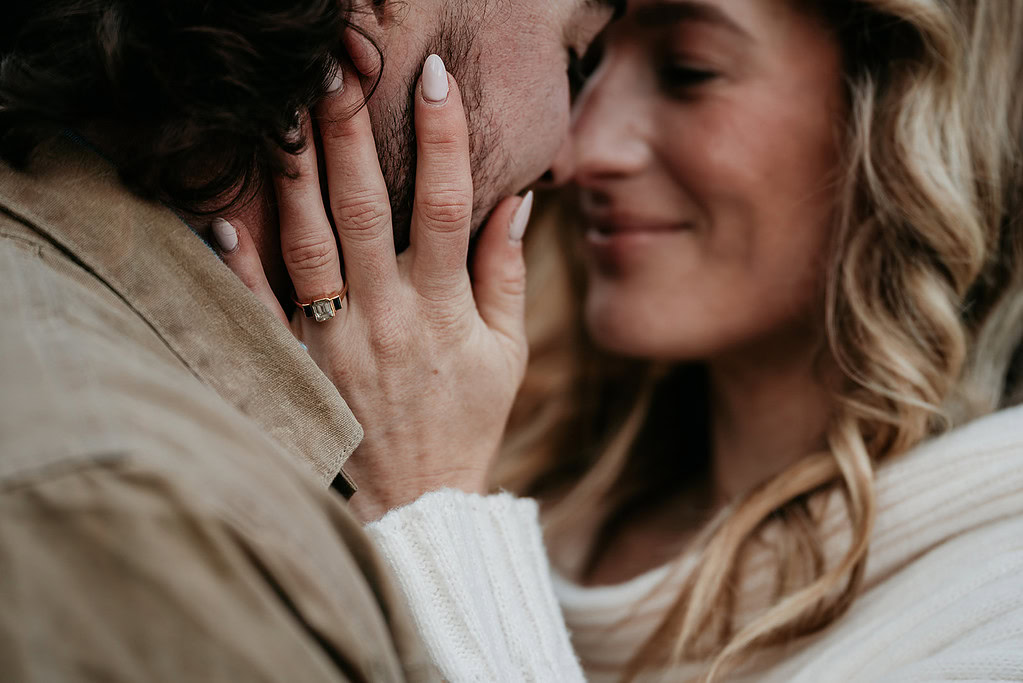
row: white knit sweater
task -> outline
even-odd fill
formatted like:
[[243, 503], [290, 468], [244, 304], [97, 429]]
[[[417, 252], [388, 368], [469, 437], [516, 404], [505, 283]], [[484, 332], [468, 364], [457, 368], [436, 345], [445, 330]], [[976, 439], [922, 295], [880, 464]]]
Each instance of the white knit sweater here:
[[[1023, 410], [1023, 406], [985, 418], [925, 445], [878, 469], [879, 510], [864, 587], [849, 613], [821, 633], [774, 652], [746, 677], [758, 681], [1023, 681]], [[619, 586], [585, 589], [552, 574], [542, 543], [536, 502], [503, 494], [484, 498], [443, 490], [432, 493], [368, 526], [406, 595], [418, 625], [443, 677], [452, 681], [580, 681], [612, 681], [660, 621], [675, 596], [692, 558], [661, 568]], [[770, 593], [771, 562], [767, 557], [752, 560], [738, 596], [740, 615], [762, 609]], [[841, 553], [847, 539], [842, 526], [842, 504], [837, 495], [823, 501], [827, 553]], [[680, 681], [692, 670], [673, 670], [651, 678]]]

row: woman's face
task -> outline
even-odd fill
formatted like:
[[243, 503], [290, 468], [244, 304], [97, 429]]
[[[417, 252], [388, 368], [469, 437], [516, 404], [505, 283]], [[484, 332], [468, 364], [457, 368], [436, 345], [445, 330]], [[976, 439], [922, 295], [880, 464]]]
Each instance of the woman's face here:
[[607, 32], [602, 59], [577, 101], [572, 141], [561, 153], [554, 173], [571, 177], [581, 188], [586, 224], [585, 243], [590, 283], [586, 313], [593, 336], [606, 348], [629, 355], [675, 360], [712, 359], [797, 332], [816, 319], [825, 268], [825, 249], [835, 206], [838, 141], [845, 110], [838, 42], [825, 27], [784, 0], [630, 0], [627, 15]]

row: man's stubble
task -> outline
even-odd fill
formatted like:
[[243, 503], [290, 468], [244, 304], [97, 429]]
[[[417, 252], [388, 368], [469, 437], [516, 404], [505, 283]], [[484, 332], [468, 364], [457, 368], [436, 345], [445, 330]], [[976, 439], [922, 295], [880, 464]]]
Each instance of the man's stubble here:
[[[427, 43], [430, 47], [417, 63], [421, 65], [432, 51], [441, 57], [459, 85], [467, 118], [470, 141], [470, 159], [474, 183], [473, 234], [477, 231], [500, 198], [495, 194], [509, 167], [508, 158], [501, 144], [497, 128], [486, 102], [486, 92], [481, 74], [477, 32], [481, 21], [479, 17], [470, 15], [463, 5], [462, 10], [448, 6], [437, 34]], [[407, 79], [404, 98], [396, 98], [394, 105], [385, 107], [375, 122], [375, 138], [383, 176], [389, 190], [396, 251], [402, 252], [409, 246], [415, 191], [417, 151], [414, 124], [415, 98], [420, 73], [414, 72]]]

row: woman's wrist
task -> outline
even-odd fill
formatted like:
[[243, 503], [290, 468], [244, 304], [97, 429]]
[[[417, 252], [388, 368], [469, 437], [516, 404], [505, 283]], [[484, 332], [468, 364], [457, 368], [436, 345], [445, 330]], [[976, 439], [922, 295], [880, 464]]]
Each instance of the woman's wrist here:
[[364, 523], [376, 521], [391, 511], [411, 504], [426, 494], [445, 489], [449, 489], [470, 494], [486, 495], [488, 491], [486, 472], [467, 468], [413, 476], [404, 478], [396, 478], [391, 474], [380, 474], [376, 476], [369, 472], [355, 476], [360, 490], [350, 499], [350, 509]]

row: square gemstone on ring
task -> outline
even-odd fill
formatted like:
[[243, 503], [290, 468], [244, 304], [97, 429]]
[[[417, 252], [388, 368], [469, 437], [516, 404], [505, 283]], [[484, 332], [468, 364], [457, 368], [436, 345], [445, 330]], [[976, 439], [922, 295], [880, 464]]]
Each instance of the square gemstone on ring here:
[[333, 303], [330, 299], [321, 299], [311, 303], [311, 306], [314, 318], [316, 322], [324, 322], [333, 318], [335, 314], [335, 311]]

